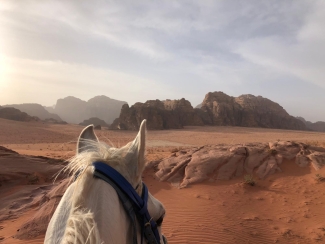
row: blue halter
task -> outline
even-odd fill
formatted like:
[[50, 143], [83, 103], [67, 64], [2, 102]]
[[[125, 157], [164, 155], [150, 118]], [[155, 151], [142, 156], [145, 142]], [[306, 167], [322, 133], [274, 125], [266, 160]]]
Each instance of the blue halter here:
[[[116, 190], [118, 195], [132, 220], [134, 220], [134, 212], [141, 226], [141, 243], [143, 240], [144, 235], [149, 243], [160, 243], [160, 235], [159, 235], [156, 222], [152, 219], [149, 213], [147, 208], [148, 194], [148, 190], [145, 184], [143, 183], [142, 197], [141, 198], [132, 186], [120, 173], [110, 166], [102, 162], [94, 162], [93, 165], [95, 168], [94, 176], [101, 179], [112, 185], [112, 187]], [[134, 222], [134, 230], [136, 228]], [[136, 233], [133, 234], [136, 235]]]

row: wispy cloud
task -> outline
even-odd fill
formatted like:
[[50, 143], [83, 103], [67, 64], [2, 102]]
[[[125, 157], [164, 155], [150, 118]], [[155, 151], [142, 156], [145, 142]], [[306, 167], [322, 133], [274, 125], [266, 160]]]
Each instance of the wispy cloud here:
[[[0, 1], [0, 53], [7, 56], [6, 67], [12, 66], [15, 70], [15, 75], [6, 76], [7, 84], [25, 81], [36, 82], [46, 89], [45, 83], [50, 83], [61, 90], [49, 97], [54, 100], [72, 91], [78, 96], [89, 97], [107, 88], [123, 99], [132, 102], [156, 98], [162, 99], [184, 97], [190, 100], [194, 106], [201, 102], [208, 91], [222, 90], [231, 95], [246, 93], [265, 96], [278, 102], [296, 116], [302, 110], [295, 110], [292, 104], [299, 108], [306, 103], [301, 99], [306, 91], [325, 90], [324, 75], [325, 54], [323, 49], [325, 20], [324, 2], [320, 0], [298, 0], [278, 1], [251, 0], [243, 2], [234, 0], [220, 1], [130, 1], [45, 1], [30, 0], [20, 1]], [[296, 93], [287, 95], [285, 100], [276, 90], [264, 88], [271, 84], [280, 84], [285, 91], [296, 85]], [[311, 120], [325, 119], [320, 108], [313, 117], [304, 110]], [[316, 103], [325, 102], [322, 95], [312, 97]], [[124, 87], [124, 91], [116, 88], [118, 81]], [[91, 89], [84, 88], [91, 83]], [[104, 77], [110, 77], [108, 82]]]
[[325, 49], [321, 47], [325, 40], [325, 33], [321, 30], [325, 29], [325, 2], [317, 2], [313, 7], [313, 8], [305, 17], [304, 23], [301, 27], [295, 34], [291, 36], [291, 41], [280, 36], [260, 37], [248, 40], [238, 45], [235, 52], [239, 54], [245, 59], [259, 65], [267, 67], [273, 70], [273, 72], [283, 72], [312, 83], [321, 87], [325, 88], [325, 83], [323, 79], [324, 75], [323, 67], [325, 66]]
[[[21, 93], [28, 94], [34, 93], [45, 97], [49, 94], [54, 95], [58, 98], [71, 95], [87, 99], [100, 94], [105, 94], [110, 97], [126, 101], [132, 104], [136, 102], [145, 102], [146, 99], [165, 99], [164, 94], [168, 94], [173, 97], [177, 96], [172, 91], [168, 84], [159, 83], [153, 80], [149, 80], [122, 72], [106, 69], [96, 68], [85, 65], [66, 63], [58, 61], [39, 61], [24, 59], [4, 57], [5, 61], [9, 66], [15, 68], [6, 70], [3, 73], [5, 80], [9, 80], [11, 83], [0, 83], [3, 87], [2, 91], [7, 91], [0, 95], [0, 104], [13, 103], [16, 98], [11, 95], [15, 92], [19, 97]], [[50, 105], [52, 99], [46, 100], [46, 104]], [[31, 102], [32, 95], [27, 102]], [[9, 93], [11, 97], [5, 95]], [[41, 91], [47, 94], [43, 94], [39, 91]]]

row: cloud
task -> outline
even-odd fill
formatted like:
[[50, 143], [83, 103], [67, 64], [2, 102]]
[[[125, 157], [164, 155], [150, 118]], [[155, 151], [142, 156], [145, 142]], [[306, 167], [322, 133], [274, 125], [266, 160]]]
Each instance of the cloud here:
[[[33, 0], [0, 2], [0, 53], [17, 61], [12, 62], [6, 61], [6, 66], [15, 65], [16, 72], [10, 76], [16, 83], [26, 81], [33, 82], [46, 91], [53, 85], [51, 91], [57, 91], [51, 99], [62, 97], [58, 91], [67, 93], [72, 91], [82, 98], [88, 98], [99, 91], [112, 91], [131, 103], [151, 99], [179, 98], [184, 97], [190, 100], [193, 105], [200, 103], [207, 92], [220, 90], [235, 96], [245, 93], [265, 96], [281, 103], [283, 107], [300, 106], [303, 102], [304, 90], [310, 85], [312, 92], [318, 87], [324, 90], [324, 48], [324, 3], [319, 0], [305, 0], [271, 1], [261, 0], [237, 1], [233, 0], [221, 1], [170, 1], [166, 2], [148, 1], [41, 1]], [[300, 87], [296, 93], [287, 95], [285, 101], [275, 89], [269, 89], [270, 84], [281, 85], [285, 91], [295, 85]], [[125, 90], [125, 95], [113, 85], [112, 80], [120, 81]], [[316, 103], [323, 100], [319, 94], [312, 99]], [[111, 77], [109, 83], [105, 77]]]
[[[66, 96], [72, 95], [82, 97], [86, 95], [88, 99], [101, 93], [113, 98], [126, 101], [132, 104], [139, 101], [143, 102], [148, 99], [166, 99], [165, 94], [173, 95], [172, 89], [168, 85], [155, 82], [154, 80], [149, 80], [129, 74], [107, 69], [94, 68], [84, 65], [64, 63], [59, 61], [38, 61], [5, 57], [7, 65], [16, 68], [5, 70], [4, 74], [6, 82], [3, 86], [1, 92], [1, 99], [0, 103], [11, 103], [6, 100], [22, 100], [17, 97], [9, 98], [4, 94], [21, 94], [31, 102], [32, 99], [46, 104], [53, 103], [57, 99]], [[47, 93], [42, 95], [41, 91]], [[34, 94], [38, 94], [35, 98]]]
[[275, 73], [280, 73], [289, 74], [295, 77], [325, 88], [325, 83], [323, 79], [324, 75], [325, 57], [325, 49], [322, 47], [325, 40], [325, 33], [321, 30], [325, 29], [325, 3], [317, 1], [310, 12], [306, 15], [304, 24], [301, 27], [295, 34], [293, 40], [289, 40], [281, 36], [259, 37], [248, 40], [238, 45], [234, 51], [245, 59], [251, 62], [271, 69]]

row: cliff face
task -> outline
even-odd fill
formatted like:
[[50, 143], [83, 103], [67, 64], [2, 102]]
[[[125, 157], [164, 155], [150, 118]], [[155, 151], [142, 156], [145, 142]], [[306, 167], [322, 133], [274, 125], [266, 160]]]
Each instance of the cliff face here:
[[4, 107], [12, 107], [17, 109], [21, 111], [22, 112], [24, 112], [31, 116], [35, 116], [41, 119], [41, 120], [52, 119], [56, 120], [57, 121], [62, 121], [62, 120], [57, 114], [49, 112], [48, 110], [41, 105], [40, 104], [32, 103], [27, 103], [23, 104], [18, 104], [4, 105]]
[[214, 125], [223, 125], [238, 126], [253, 127], [276, 128], [282, 129], [305, 130], [306, 126], [299, 120], [291, 116], [278, 104], [270, 100], [260, 96], [244, 95], [237, 97], [232, 97], [222, 92], [213, 92], [206, 95], [201, 108], [200, 114], [205, 124]]
[[150, 130], [173, 129], [177, 129], [182, 128], [186, 125], [203, 125], [203, 121], [201, 120], [199, 116], [188, 101], [183, 98], [179, 100], [167, 100], [163, 101], [157, 100], [150, 100], [144, 103], [137, 103], [130, 107], [127, 104], [123, 105], [119, 118], [114, 121], [110, 128], [113, 129], [138, 130], [139, 127], [143, 119], [147, 119], [147, 128]]
[[182, 126], [197, 126], [204, 125], [203, 121], [202, 120], [195, 109], [194, 109], [189, 101], [183, 98], [179, 100], [167, 100], [163, 101], [165, 109], [171, 111], [172, 111], [178, 115], [178, 118]]
[[104, 96], [97, 96], [87, 101], [87, 102], [75, 97], [70, 96], [63, 99], [59, 99], [56, 104], [54, 111], [58, 114], [65, 120], [70, 123], [75, 123], [77, 124], [92, 117], [96, 117], [103, 120], [108, 124], [112, 123], [115, 118], [119, 116], [122, 105], [127, 102], [117, 100]]
[[54, 111], [62, 117], [62, 119], [68, 122], [69, 123], [79, 123], [85, 119], [86, 119], [90, 118], [85, 118], [84, 113], [85, 108], [87, 103], [81, 99], [70, 96], [62, 99], [58, 99], [55, 107]]
[[285, 129], [302, 130], [306, 130], [305, 124], [299, 120], [291, 116], [278, 104], [270, 100], [260, 96], [244, 95], [237, 97], [233, 97], [221, 92], [210, 92], [205, 97], [201, 104], [201, 108], [193, 108], [189, 102], [183, 98], [179, 100], [167, 100], [163, 101], [155, 100], [148, 101], [145, 103], [137, 103], [132, 106], [123, 105], [119, 118], [115, 120], [110, 128], [114, 129], [137, 130], [142, 120], [147, 118], [147, 125], [148, 129], [177, 129], [186, 126], [214, 125], [225, 126], [234, 126], [257, 127]]
[[240, 105], [236, 103], [234, 98], [225, 94], [221, 92], [215, 92], [213, 93], [208, 93], [205, 97], [201, 105], [201, 115], [203, 119], [205, 124], [212, 125], [224, 125], [237, 126], [239, 121], [241, 120], [242, 114], [242, 110]]

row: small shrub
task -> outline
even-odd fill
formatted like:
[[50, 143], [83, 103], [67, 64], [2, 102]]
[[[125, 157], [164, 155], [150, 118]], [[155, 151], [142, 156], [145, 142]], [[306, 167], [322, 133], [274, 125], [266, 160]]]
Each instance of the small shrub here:
[[245, 175], [244, 178], [244, 183], [249, 185], [254, 186], [256, 184], [255, 180], [254, 180], [252, 175]]
[[315, 175], [315, 179], [317, 182], [321, 182], [325, 181], [325, 177], [321, 176], [323, 175], [317, 174]]
[[269, 154], [273, 155], [274, 156], [278, 154], [276, 153], [278, 153], [276, 149], [269, 149]]

